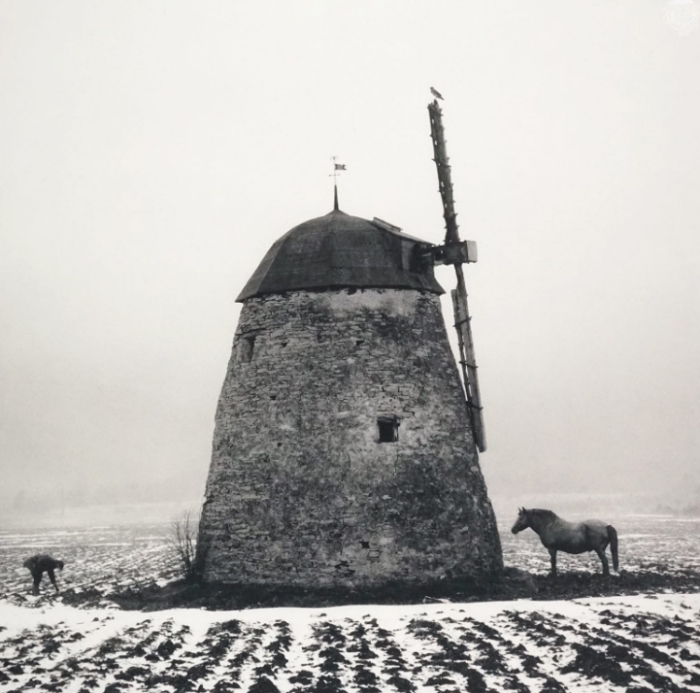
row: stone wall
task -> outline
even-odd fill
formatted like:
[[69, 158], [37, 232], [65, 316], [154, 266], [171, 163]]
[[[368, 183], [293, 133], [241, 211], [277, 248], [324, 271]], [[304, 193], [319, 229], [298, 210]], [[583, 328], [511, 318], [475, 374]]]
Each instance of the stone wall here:
[[[446, 577], [481, 576], [502, 569], [500, 543], [473, 441], [456, 365], [449, 346], [438, 296], [414, 290], [367, 289], [318, 292], [298, 291], [249, 299], [243, 307], [216, 415], [212, 460], [200, 527], [199, 548], [206, 581], [307, 585], [378, 585], [389, 582], [422, 583]], [[378, 419], [398, 422], [398, 441], [380, 442]]]

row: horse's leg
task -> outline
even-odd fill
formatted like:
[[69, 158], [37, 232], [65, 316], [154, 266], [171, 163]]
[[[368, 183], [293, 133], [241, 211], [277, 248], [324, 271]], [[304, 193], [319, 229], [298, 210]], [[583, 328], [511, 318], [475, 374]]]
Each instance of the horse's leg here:
[[610, 541], [610, 546], [613, 563], [613, 566], [616, 571], [619, 571], [618, 548], [618, 539], [617, 532], [613, 526], [607, 525], [607, 531], [608, 537]]
[[53, 567], [47, 570], [47, 572], [51, 582], [55, 589], [56, 593], [60, 592], [57, 586]]
[[603, 567], [603, 576], [610, 576], [608, 561], [605, 552], [605, 548], [599, 548], [595, 550], [602, 563]]
[[556, 579], [557, 574], [556, 563], [557, 549], [549, 549], [550, 556], [551, 560], [551, 577]]

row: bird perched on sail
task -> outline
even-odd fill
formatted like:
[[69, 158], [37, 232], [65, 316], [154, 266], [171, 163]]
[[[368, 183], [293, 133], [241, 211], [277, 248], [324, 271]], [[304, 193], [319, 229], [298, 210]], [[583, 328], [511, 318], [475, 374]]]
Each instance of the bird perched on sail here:
[[432, 95], [438, 99], [443, 100], [444, 100], [443, 96], [433, 87], [430, 87], [430, 91]]

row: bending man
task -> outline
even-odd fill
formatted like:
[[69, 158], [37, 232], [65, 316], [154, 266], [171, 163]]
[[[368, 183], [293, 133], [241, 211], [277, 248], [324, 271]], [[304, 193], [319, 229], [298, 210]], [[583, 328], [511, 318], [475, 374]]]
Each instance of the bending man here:
[[44, 554], [32, 556], [22, 564], [31, 572], [33, 579], [33, 595], [39, 595], [39, 586], [45, 571], [47, 574], [57, 593], [58, 589], [54, 572], [56, 568], [62, 571], [64, 566], [64, 561], [53, 559], [51, 556]]

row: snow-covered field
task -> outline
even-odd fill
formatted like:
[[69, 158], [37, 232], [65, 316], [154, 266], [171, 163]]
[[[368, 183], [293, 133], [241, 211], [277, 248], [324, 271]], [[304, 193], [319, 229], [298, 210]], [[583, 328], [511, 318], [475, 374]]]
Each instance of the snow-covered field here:
[[[31, 577], [22, 564], [25, 558], [37, 553], [47, 553], [65, 562], [65, 570], [56, 573], [62, 591], [71, 590], [79, 591], [92, 590], [103, 594], [131, 587], [135, 589], [151, 581], [174, 579], [177, 575], [177, 561], [167, 545], [170, 529], [169, 522], [146, 524], [101, 525], [60, 529], [33, 529], [0, 531], [0, 597], [22, 604], [31, 586]], [[50, 584], [46, 575], [42, 584], [42, 599], [51, 596]]]
[[[700, 691], [700, 594], [657, 594], [550, 601], [524, 600], [503, 602], [433, 603], [392, 606], [348, 606], [319, 609], [281, 608], [218, 612], [191, 609], [145, 612], [120, 610], [103, 597], [113, 591], [137, 590], [152, 581], [163, 582], [176, 576], [177, 565], [165, 546], [170, 530], [167, 522], [143, 522], [41, 529], [0, 529], [0, 691], [57, 691], [117, 693], [121, 691], [317, 691], [399, 692], [420, 691], [629, 691]], [[700, 520], [631, 514], [613, 520], [621, 536], [621, 569], [682, 574], [700, 568]], [[92, 590], [105, 608], [75, 608], [53, 595], [47, 582], [40, 597], [31, 597], [29, 573], [20, 566], [24, 557], [44, 551], [66, 560], [66, 569], [57, 575], [63, 596]], [[511, 536], [505, 517], [502, 530], [505, 563], [540, 575], [548, 570], [548, 556], [532, 533]], [[559, 570], [601, 570], [594, 557], [562, 557]]]
[[616, 690], [661, 691], [700, 690], [700, 595], [664, 595], [555, 602], [531, 601], [367, 607], [348, 606], [329, 609], [279, 609], [220, 612], [181, 610], [148, 613], [76, 609], [61, 605], [32, 610], [7, 604], [0, 607], [4, 628], [0, 639], [1, 690], [98, 691], [260, 691], [557, 691]]

